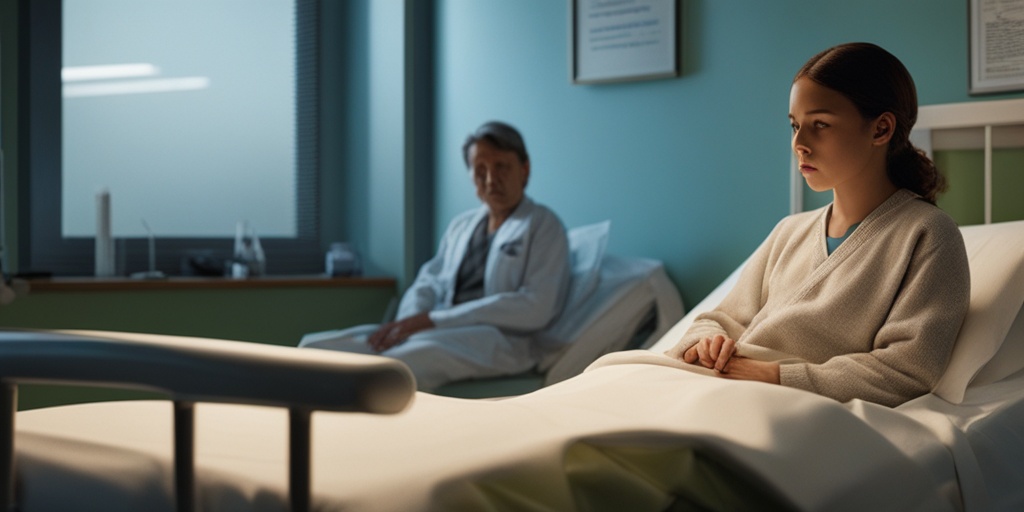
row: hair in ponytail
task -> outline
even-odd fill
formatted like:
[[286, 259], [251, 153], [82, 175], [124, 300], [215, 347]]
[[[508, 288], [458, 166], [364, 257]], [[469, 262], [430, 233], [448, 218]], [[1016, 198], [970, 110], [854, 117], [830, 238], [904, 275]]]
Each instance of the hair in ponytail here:
[[898, 148], [890, 144], [888, 152], [887, 174], [894, 185], [913, 191], [932, 204], [936, 203], [938, 195], [946, 190], [947, 184], [945, 177], [936, 167], [931, 159], [921, 150], [913, 146], [908, 140], [902, 147]]
[[870, 43], [847, 43], [824, 50], [810, 59], [795, 76], [794, 81], [806, 77], [843, 95], [851, 101], [865, 119], [874, 119], [886, 112], [892, 113], [896, 120], [894, 132], [888, 146], [887, 175], [895, 186], [913, 191], [934, 205], [938, 195], [946, 189], [946, 180], [930, 159], [910, 142], [909, 134], [917, 119], [918, 108], [916, 90], [913, 80], [906, 68], [895, 56], [878, 46]]

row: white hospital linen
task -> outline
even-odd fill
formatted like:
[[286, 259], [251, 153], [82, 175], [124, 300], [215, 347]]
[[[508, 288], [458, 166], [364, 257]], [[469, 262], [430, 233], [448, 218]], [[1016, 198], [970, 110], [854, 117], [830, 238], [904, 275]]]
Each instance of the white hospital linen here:
[[[434, 257], [423, 265], [415, 281], [405, 293], [396, 316], [400, 320], [426, 311], [437, 328], [418, 333], [402, 344], [380, 353], [407, 363], [414, 372], [420, 389], [428, 390], [454, 380], [520, 373], [536, 365], [539, 354], [530, 336], [548, 325], [562, 310], [568, 293], [571, 271], [566, 231], [557, 214], [525, 196], [519, 206], [494, 234], [487, 258], [483, 298], [453, 305], [458, 273], [474, 230], [489, 213], [486, 206], [462, 213], [451, 222]], [[305, 336], [298, 346], [371, 353], [365, 338], [376, 326], [361, 326], [355, 329], [315, 333]]]
[[[666, 510], [675, 496], [672, 489], [651, 489], [642, 474], [664, 475], [673, 468], [640, 467], [617, 478], [590, 480], [569, 463], [566, 454], [578, 447], [612, 445], [658, 451], [690, 446], [728, 463], [804, 511], [943, 511], [957, 508], [935, 489], [933, 474], [860, 418], [857, 410], [809, 392], [761, 383], [709, 378], [677, 369], [671, 358], [636, 350], [616, 358], [621, 364], [608, 364], [537, 392], [504, 400], [464, 400], [419, 393], [410, 409], [394, 416], [316, 412], [312, 418], [313, 505], [316, 510], [378, 512], [430, 510]], [[114, 402], [19, 412], [17, 441], [24, 512], [62, 511], [59, 494], [68, 502], [103, 503], [107, 512], [160, 509], [136, 506], [148, 496], [170, 493], [171, 405], [157, 402]], [[285, 511], [287, 413], [284, 409], [202, 403], [196, 405], [198, 494], [203, 511]], [[601, 489], [631, 487], [646, 494], [665, 494], [666, 503], [624, 508], [581, 506], [602, 499]], [[928, 453], [942, 449], [939, 441], [919, 425], [903, 422], [923, 445], [935, 445]], [[657, 359], [637, 364], [624, 363], [626, 356]]]
[[407, 341], [378, 354], [369, 345], [366, 338], [379, 328], [379, 324], [368, 324], [347, 329], [309, 334], [303, 337], [300, 346], [364, 354], [381, 355], [401, 360], [409, 367], [416, 379], [418, 389], [427, 391], [432, 390], [446, 383], [465, 379], [490, 377], [524, 372], [530, 370], [536, 364], [529, 338], [504, 334], [495, 327], [482, 325], [432, 329], [414, 334]]

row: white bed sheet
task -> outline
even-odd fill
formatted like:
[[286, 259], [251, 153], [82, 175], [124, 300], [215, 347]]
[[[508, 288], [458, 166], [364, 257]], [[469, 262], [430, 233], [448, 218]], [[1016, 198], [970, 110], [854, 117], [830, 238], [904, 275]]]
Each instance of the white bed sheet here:
[[929, 426], [940, 436], [955, 460], [957, 483], [961, 491], [966, 510], [980, 510], [1015, 511], [1024, 510], [1024, 370], [999, 382], [968, 388], [961, 404], [952, 404], [931, 393], [898, 407], [895, 411]]
[[577, 375], [601, 355], [629, 348], [632, 343], [644, 349], [659, 339], [682, 318], [685, 308], [678, 291], [667, 275], [662, 262], [645, 258], [603, 255], [595, 284], [591, 292], [564, 312], [554, 324], [538, 334], [535, 340], [544, 351], [535, 371], [527, 375], [468, 380], [448, 384], [432, 392], [440, 395], [466, 398], [506, 396], [526, 393]]
[[[538, 371], [546, 374], [544, 385], [550, 385], [578, 374], [601, 355], [625, 349], [652, 312], [655, 317], [655, 327], [643, 344], [645, 347], [658, 340], [684, 316], [684, 305], [678, 291], [667, 275], [662, 263], [652, 259], [606, 255], [602, 260], [598, 284], [590, 296], [575, 309], [566, 313], [556, 324], [538, 335], [541, 345], [552, 346], [560, 345], [560, 350], [548, 352], [538, 365]], [[562, 340], [553, 344], [550, 339]]]
[[[1018, 510], [1024, 507], [1024, 371], [994, 384], [971, 388], [959, 405], [930, 394], [893, 409], [857, 401], [843, 404], [795, 389], [710, 378], [672, 367], [682, 364], [643, 350], [611, 354], [581, 376], [521, 397], [497, 401], [451, 399], [420, 393], [410, 410], [394, 417], [320, 412], [313, 415], [313, 492], [319, 510], [445, 510], [458, 506], [474, 510], [512, 502], [521, 510], [572, 510], [582, 498], [566, 474], [565, 454], [580, 443], [612, 438], [621, 446], [669, 448], [700, 445], [730, 459], [803, 510]], [[18, 469], [23, 511], [67, 510], [70, 502], [81, 510], [162, 510], [171, 510], [171, 405], [166, 402], [117, 402], [50, 408], [17, 414]], [[286, 510], [287, 412], [278, 408], [198, 403], [197, 408], [197, 467], [203, 511]]]
[[[959, 506], [936, 488], [934, 472], [918, 462], [862, 418], [864, 412], [816, 395], [779, 386], [713, 379], [674, 368], [672, 361], [644, 350], [614, 354], [599, 367], [558, 385], [520, 397], [496, 401], [452, 399], [421, 393], [407, 412], [389, 417], [355, 414], [315, 413], [313, 417], [313, 489], [315, 510], [407, 511], [432, 510], [575, 510], [582, 498], [566, 472], [566, 451], [580, 443], [612, 438], [621, 446], [666, 448], [701, 445], [738, 465], [803, 510], [956, 510]], [[103, 511], [138, 510], [139, 504], [170, 502], [170, 404], [156, 402], [94, 404], [29, 411], [18, 415], [18, 440], [23, 512], [64, 510], [68, 503], [103, 503]], [[200, 403], [197, 407], [197, 473], [202, 486], [198, 494], [203, 511], [285, 510], [286, 414], [280, 409]], [[914, 453], [942, 453], [942, 442], [917, 422], [888, 421], [888, 429], [914, 437], [922, 448]], [[649, 510], [661, 510], [673, 497], [668, 488], [662, 501]]]

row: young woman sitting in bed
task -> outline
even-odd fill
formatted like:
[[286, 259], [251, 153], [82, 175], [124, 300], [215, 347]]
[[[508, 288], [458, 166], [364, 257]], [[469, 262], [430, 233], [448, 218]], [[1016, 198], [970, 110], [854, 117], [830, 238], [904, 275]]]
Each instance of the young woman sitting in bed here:
[[969, 302], [969, 268], [963, 241], [955, 222], [934, 204], [945, 183], [931, 161], [910, 143], [909, 134], [917, 118], [916, 88], [907, 70], [897, 58], [878, 46], [862, 42], [831, 47], [810, 59], [797, 74], [791, 87], [789, 117], [793, 129], [792, 146], [808, 186], [815, 191], [832, 190], [834, 199], [828, 207], [783, 218], [747, 263], [735, 287], [715, 310], [699, 316], [681, 340], [667, 355], [709, 369], [724, 378], [764, 381], [807, 390], [842, 401], [858, 399], [894, 406], [930, 391], [944, 371]]

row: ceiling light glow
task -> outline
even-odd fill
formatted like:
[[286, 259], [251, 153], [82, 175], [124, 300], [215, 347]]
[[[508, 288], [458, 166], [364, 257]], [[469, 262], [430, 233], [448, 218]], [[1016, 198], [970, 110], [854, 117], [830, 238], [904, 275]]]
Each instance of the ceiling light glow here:
[[159, 75], [160, 69], [151, 63], [131, 63], [125, 64], [63, 67], [61, 74], [63, 82], [68, 82], [109, 79], [135, 78]]
[[96, 83], [68, 84], [63, 86], [63, 98], [116, 95], [173, 92], [205, 89], [209, 87], [209, 77], [184, 77], [178, 78], [139, 80], [125, 80]]

